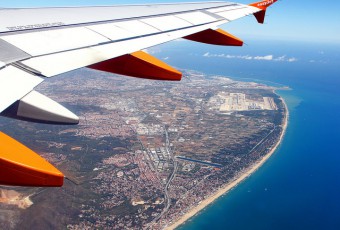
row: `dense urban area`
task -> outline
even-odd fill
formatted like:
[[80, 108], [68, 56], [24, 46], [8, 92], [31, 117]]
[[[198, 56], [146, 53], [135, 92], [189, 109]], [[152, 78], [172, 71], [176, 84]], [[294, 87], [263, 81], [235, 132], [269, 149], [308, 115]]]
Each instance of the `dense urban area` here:
[[62, 188], [26, 188], [0, 187], [0, 223], [3, 229], [161, 229], [169, 225], [213, 193], [232, 181], [267, 154], [277, 143], [281, 134], [286, 111], [281, 98], [274, 92], [275, 88], [256, 83], [235, 81], [221, 76], [212, 76], [193, 71], [185, 71], [182, 82], [171, 82], [143, 80], [82, 69], [45, 81], [37, 90], [61, 103], [80, 116], [80, 125], [68, 126], [38, 124], [1, 118], [0, 129], [4, 132], [20, 141], [44, 157], [62, 171], [68, 178]]

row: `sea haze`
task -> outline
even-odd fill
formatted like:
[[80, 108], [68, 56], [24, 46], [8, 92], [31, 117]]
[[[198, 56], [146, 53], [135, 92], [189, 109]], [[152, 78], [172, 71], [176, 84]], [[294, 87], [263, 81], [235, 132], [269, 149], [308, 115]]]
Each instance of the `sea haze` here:
[[258, 171], [232, 191], [219, 199], [185, 224], [179, 228], [183, 230], [194, 229], [327, 229], [340, 229], [340, 153], [339, 149], [340, 137], [340, 45], [263, 41], [249, 39], [248, 44], [241, 48], [237, 47], [217, 47], [183, 41], [173, 42], [148, 51], [179, 68], [198, 70], [205, 73], [222, 75], [241, 80], [264, 82], [268, 84], [289, 86], [293, 90], [277, 92], [287, 101], [290, 113], [289, 123], [286, 135], [281, 145], [276, 152]]

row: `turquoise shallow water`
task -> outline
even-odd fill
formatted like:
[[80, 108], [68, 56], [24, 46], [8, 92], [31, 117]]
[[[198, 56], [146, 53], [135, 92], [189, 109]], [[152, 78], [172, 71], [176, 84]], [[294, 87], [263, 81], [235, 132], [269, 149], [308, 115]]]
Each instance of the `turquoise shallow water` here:
[[[238, 78], [256, 79], [262, 81], [269, 81], [289, 86], [293, 90], [277, 92], [287, 101], [290, 112], [289, 124], [285, 138], [276, 152], [259, 170], [225, 196], [220, 198], [198, 215], [191, 219], [178, 229], [184, 230], [195, 229], [332, 229], [340, 229], [340, 88], [340, 72], [339, 68], [340, 60], [340, 47], [321, 44], [301, 44], [281, 42], [254, 42], [241, 49], [213, 47], [184, 42], [162, 46], [162, 52], [158, 53], [159, 57], [169, 57], [167, 62], [178, 67], [199, 70], [206, 73], [225, 75]], [[286, 55], [286, 61], [273, 60], [269, 61], [247, 60], [239, 58], [203, 57], [207, 50], [212, 54], [221, 54], [259, 56], [274, 55], [273, 59]], [[288, 58], [297, 58], [295, 62], [288, 62]]]

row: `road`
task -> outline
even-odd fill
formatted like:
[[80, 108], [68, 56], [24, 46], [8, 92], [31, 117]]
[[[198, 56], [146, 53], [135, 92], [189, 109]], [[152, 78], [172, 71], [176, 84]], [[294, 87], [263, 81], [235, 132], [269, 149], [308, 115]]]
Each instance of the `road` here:
[[253, 152], [256, 148], [266, 140], [268, 136], [272, 134], [275, 130], [276, 129], [276, 125], [274, 125], [274, 127], [263, 139], [252, 148], [249, 152], [249, 154]]
[[170, 207], [171, 203], [171, 198], [169, 195], [169, 187], [173, 179], [174, 179], [178, 169], [178, 163], [175, 159], [173, 152], [173, 151], [170, 150], [170, 143], [169, 139], [168, 132], [165, 126], [164, 127], [164, 131], [166, 139], [166, 146], [165, 144], [166, 150], [167, 152], [174, 164], [173, 170], [170, 176], [169, 177], [164, 189], [165, 203], [166, 204], [162, 212], [151, 222], [150, 223], [148, 228], [149, 228], [156, 222], [165, 214], [167, 213]]

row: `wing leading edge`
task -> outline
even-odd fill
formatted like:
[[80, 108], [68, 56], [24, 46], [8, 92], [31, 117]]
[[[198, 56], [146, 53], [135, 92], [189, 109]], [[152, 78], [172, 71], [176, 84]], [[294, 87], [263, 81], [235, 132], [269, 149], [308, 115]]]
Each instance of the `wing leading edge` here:
[[[263, 23], [267, 7], [276, 2], [276, 0], [267, 0], [247, 5], [229, 2], [186, 3], [180, 4], [131, 5], [121, 6], [24, 9], [0, 9], [0, 115], [28, 121], [58, 124], [77, 124], [79, 120], [77, 116], [56, 102], [35, 91], [34, 88], [47, 78], [83, 67], [87, 67], [98, 70], [147, 79], [180, 81], [182, 74], [165, 63], [141, 51], [141, 50], [179, 38], [210, 44], [228, 46], [243, 46], [243, 41], [217, 27], [221, 25], [245, 16], [254, 15], [259, 23]], [[0, 184], [24, 186], [63, 186], [63, 174], [35, 153], [6, 135], [0, 132]]]

